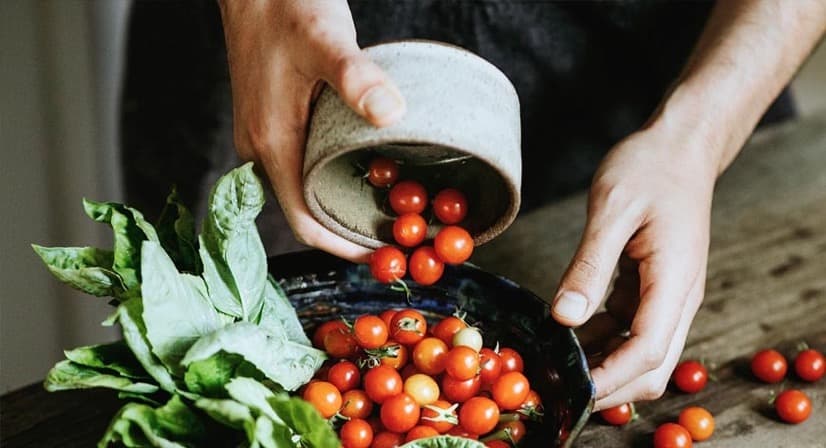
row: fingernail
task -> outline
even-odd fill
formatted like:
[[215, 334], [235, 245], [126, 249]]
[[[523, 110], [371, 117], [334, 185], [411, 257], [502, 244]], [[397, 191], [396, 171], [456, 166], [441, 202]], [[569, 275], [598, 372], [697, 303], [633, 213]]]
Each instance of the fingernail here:
[[390, 117], [400, 112], [403, 107], [403, 102], [397, 93], [384, 85], [378, 85], [369, 90], [364, 99], [364, 109], [369, 118], [382, 120]]
[[564, 291], [559, 297], [554, 305], [553, 310], [556, 315], [572, 321], [577, 321], [585, 315], [588, 303], [586, 297], [579, 293], [570, 291]]

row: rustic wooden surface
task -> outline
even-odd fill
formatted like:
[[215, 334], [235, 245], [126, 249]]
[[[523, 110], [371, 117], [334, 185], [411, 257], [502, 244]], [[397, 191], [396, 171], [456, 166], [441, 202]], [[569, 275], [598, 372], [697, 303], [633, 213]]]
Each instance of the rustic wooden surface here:
[[[715, 197], [706, 298], [689, 335], [684, 357], [705, 359], [718, 379], [697, 395], [685, 395], [671, 391], [655, 402], [638, 405], [639, 419], [623, 428], [607, 427], [594, 418], [579, 438], [577, 447], [648, 446], [655, 426], [674, 419], [682, 408], [693, 403], [703, 406], [715, 414], [717, 429], [712, 439], [699, 446], [730, 447], [826, 447], [826, 379], [812, 385], [790, 380], [783, 386], [803, 388], [811, 397], [814, 409], [811, 419], [795, 427], [778, 422], [767, 403], [772, 392], [782, 387], [758, 384], [748, 374], [748, 357], [758, 348], [777, 347], [789, 355], [801, 339], [821, 350], [826, 350], [826, 114], [758, 134], [719, 183]], [[503, 274], [546, 297], [550, 296], [578, 241], [584, 220], [585, 198], [580, 195], [523, 216], [505, 235], [478, 250], [473, 260], [486, 269]], [[93, 447], [118, 405], [113, 393], [105, 391], [83, 391], [46, 394], [38, 384], [4, 395], [0, 401], [0, 445], [4, 447]]]
[[[783, 387], [802, 388], [812, 399], [814, 411], [809, 420], [795, 427], [778, 422], [767, 403], [771, 393], [782, 387], [757, 383], [749, 374], [748, 359], [758, 348], [777, 347], [789, 357], [800, 340], [822, 351], [826, 350], [826, 113], [803, 121], [758, 133], [718, 183], [714, 201], [706, 299], [693, 324], [683, 358], [703, 359], [716, 367], [711, 372], [718, 378], [697, 395], [687, 395], [669, 390], [661, 400], [637, 405], [640, 418], [623, 428], [610, 427], [593, 418], [578, 440], [577, 447], [650, 446], [651, 435], [658, 424], [675, 420], [681, 408], [694, 404], [708, 408], [715, 416], [717, 428], [713, 438], [699, 446], [730, 447], [826, 447], [826, 377], [814, 385], [790, 379]], [[500, 238], [478, 250], [474, 262], [489, 270], [503, 274], [545, 297], [550, 297], [580, 238], [585, 212], [585, 196], [581, 195], [523, 216]]]

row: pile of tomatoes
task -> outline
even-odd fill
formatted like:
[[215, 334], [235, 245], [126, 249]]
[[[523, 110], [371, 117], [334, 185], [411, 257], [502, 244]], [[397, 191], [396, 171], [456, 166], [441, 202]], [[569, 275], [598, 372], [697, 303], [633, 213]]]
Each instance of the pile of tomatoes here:
[[[659, 426], [654, 434], [654, 448], [675, 447], [692, 447], [692, 441], [704, 441], [712, 436], [715, 425], [714, 418], [710, 412], [700, 406], [691, 406], [682, 410], [676, 423], [666, 423]], [[777, 415], [782, 421], [793, 424], [801, 423], [810, 417], [812, 407], [810, 399], [804, 392], [796, 389], [789, 389], [783, 391], [772, 400]], [[756, 379], [769, 384], [776, 384], [785, 379], [788, 369], [788, 362], [780, 352], [772, 349], [765, 349], [754, 354], [750, 363], [752, 373]], [[687, 360], [678, 364], [672, 375], [672, 381], [675, 387], [683, 392], [693, 394], [705, 389], [708, 379], [708, 371], [702, 363], [695, 360]], [[802, 347], [795, 358], [794, 367], [796, 376], [803, 381], [812, 382], [820, 380], [826, 373], [826, 359], [823, 354], [813, 349]], [[605, 422], [614, 425], [624, 425], [631, 421], [634, 415], [634, 404], [627, 403], [613, 408], [601, 410], [600, 415]]]
[[383, 283], [391, 283], [400, 281], [408, 271], [413, 280], [422, 285], [431, 285], [440, 279], [443, 273], [445, 264], [461, 264], [471, 257], [474, 245], [471, 235], [463, 228], [457, 225], [464, 219], [468, 211], [467, 199], [461, 191], [451, 188], [441, 190], [432, 200], [432, 214], [445, 226], [437, 233], [432, 245], [421, 245], [426, 240], [428, 223], [422, 215], [427, 208], [429, 201], [427, 190], [421, 183], [413, 180], [399, 181], [399, 166], [395, 161], [381, 157], [373, 159], [365, 176], [371, 184], [378, 188], [389, 188], [388, 199], [390, 208], [398, 215], [393, 225], [393, 237], [397, 244], [405, 248], [414, 249], [408, 260], [404, 252], [395, 246], [385, 246], [378, 249], [372, 254], [370, 261], [371, 272], [375, 279]]
[[378, 315], [362, 315], [350, 324], [341, 319], [328, 321], [318, 327], [313, 336], [313, 344], [327, 352], [332, 358], [303, 389], [302, 396], [337, 427], [344, 448], [390, 448], [417, 439], [446, 434], [481, 440], [490, 447], [503, 448], [516, 445], [526, 434], [525, 420], [542, 418], [541, 400], [523, 373], [524, 363], [520, 353], [510, 348], [485, 348], [480, 330], [467, 324], [460, 314], [444, 318], [431, 328], [420, 311], [409, 309], [387, 310]]

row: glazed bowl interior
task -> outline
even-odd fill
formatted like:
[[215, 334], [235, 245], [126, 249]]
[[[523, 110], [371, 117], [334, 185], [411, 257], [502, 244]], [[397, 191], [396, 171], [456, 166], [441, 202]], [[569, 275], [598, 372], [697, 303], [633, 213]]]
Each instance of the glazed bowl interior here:
[[366, 313], [377, 313], [389, 308], [413, 307], [423, 312], [431, 325], [459, 308], [467, 314], [467, 318], [481, 329], [487, 346], [513, 347], [522, 354], [525, 362], [525, 373], [534, 389], [542, 396], [545, 413], [543, 422], [528, 422], [528, 433], [521, 446], [529, 447], [552, 446], [569, 447], [589, 416], [593, 404], [594, 390], [584, 355], [572, 331], [555, 323], [549, 316], [548, 305], [538, 297], [508, 280], [483, 271], [470, 265], [448, 266], [441, 280], [431, 287], [419, 287], [410, 281], [411, 296], [409, 304], [405, 295], [373, 280], [366, 265], [356, 265], [318, 251], [307, 251], [274, 257], [269, 260], [270, 271], [281, 283], [297, 310], [306, 330], [310, 333], [321, 322], [340, 317], [351, 319]]

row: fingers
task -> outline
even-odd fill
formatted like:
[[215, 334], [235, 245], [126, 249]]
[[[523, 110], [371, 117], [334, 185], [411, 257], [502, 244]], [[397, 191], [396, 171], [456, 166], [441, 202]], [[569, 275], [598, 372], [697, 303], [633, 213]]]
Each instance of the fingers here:
[[619, 257], [628, 240], [640, 225], [641, 216], [633, 207], [624, 206], [616, 201], [597, 192], [592, 194], [588, 219], [579, 247], [560, 283], [552, 309], [552, 316], [563, 325], [576, 326], [583, 324], [597, 309], [606, 291]]

